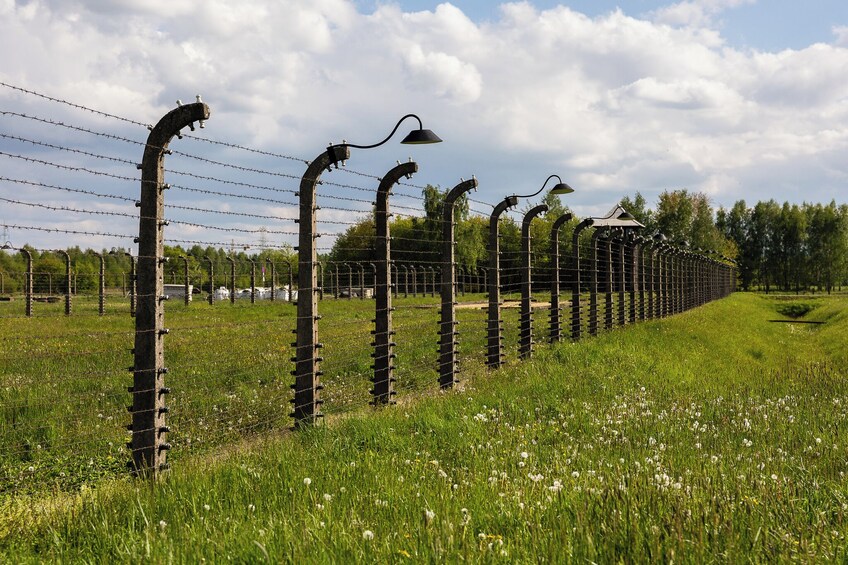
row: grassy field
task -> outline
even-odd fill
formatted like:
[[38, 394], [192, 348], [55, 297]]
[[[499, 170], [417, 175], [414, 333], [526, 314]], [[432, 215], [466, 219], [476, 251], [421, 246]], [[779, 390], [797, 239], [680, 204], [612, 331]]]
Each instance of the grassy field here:
[[[848, 557], [848, 482], [848, 388], [846, 384], [848, 301], [845, 297], [785, 299], [740, 294], [666, 320], [640, 324], [579, 342], [541, 349], [535, 359], [491, 373], [469, 362], [462, 391], [432, 393], [433, 369], [421, 371], [435, 348], [435, 310], [410, 307], [399, 311], [405, 348], [407, 384], [398, 407], [375, 411], [362, 408], [362, 387], [341, 383], [367, 377], [368, 356], [332, 361], [350, 367], [349, 379], [338, 378], [336, 409], [322, 428], [296, 434], [268, 430], [250, 435], [236, 425], [229, 441], [183, 452], [166, 478], [153, 486], [106, 472], [79, 485], [16, 490], [5, 502], [0, 520], [0, 552], [7, 561], [238, 561], [242, 562], [459, 561], [505, 562], [576, 561], [845, 561]], [[337, 328], [340, 352], [368, 337], [367, 310], [354, 302], [321, 323], [330, 336]], [[249, 363], [219, 373], [236, 399], [265, 395]], [[187, 335], [216, 336], [198, 326], [214, 326], [197, 308], [175, 318]], [[173, 359], [178, 365], [182, 346], [187, 368], [206, 358], [188, 338], [174, 339]], [[249, 309], [235, 317], [231, 310], [222, 326], [237, 335], [239, 326], [259, 327]], [[478, 351], [483, 332], [467, 328], [468, 351]], [[793, 316], [823, 324], [768, 322]], [[223, 393], [199, 381], [195, 386], [213, 397]], [[260, 361], [266, 349], [250, 352], [244, 354]], [[280, 343], [290, 341], [290, 334], [278, 330]], [[183, 423], [196, 426], [199, 411]], [[15, 372], [29, 379], [23, 364]], [[215, 353], [221, 344], [204, 342]]]

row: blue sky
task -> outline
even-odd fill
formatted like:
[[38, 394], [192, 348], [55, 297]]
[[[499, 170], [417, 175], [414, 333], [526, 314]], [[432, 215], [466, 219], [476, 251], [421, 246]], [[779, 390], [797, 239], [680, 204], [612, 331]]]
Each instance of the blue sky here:
[[[848, 2], [840, 0], [761, 0], [753, 3], [742, 3], [722, 13], [718, 26], [727, 42], [735, 47], [774, 51], [788, 48], [799, 49], [818, 42], [830, 42], [833, 38], [832, 26], [837, 25], [848, 25]], [[531, 3], [541, 10], [563, 5], [592, 17], [599, 16], [618, 9], [631, 16], [641, 17], [670, 4], [662, 0], [633, 0], [623, 1], [595, 0], [575, 0], [564, 2], [553, 0], [536, 0]], [[462, 10], [468, 17], [477, 22], [493, 21], [499, 17], [500, 3], [489, 0], [460, 0], [452, 3]], [[440, 2], [425, 0], [401, 0], [396, 2], [405, 11], [433, 10]], [[363, 11], [373, 11], [377, 6], [388, 3], [372, 0], [356, 0], [356, 4]]]
[[[428, 183], [448, 188], [473, 175], [479, 180], [477, 214], [510, 193], [533, 193], [549, 174], [558, 174], [576, 189], [566, 204], [581, 216], [603, 215], [623, 197], [642, 193], [653, 207], [663, 191], [683, 188], [708, 195], [715, 208], [739, 201], [845, 202], [848, 175], [848, 1], [731, 0], [633, 1], [619, 4], [603, 0], [438, 3], [412, 0], [390, 3], [371, 0], [209, 0], [41, 0], [25, 3], [0, 0], [0, 81], [144, 123], [154, 123], [176, 103], [201, 93], [213, 112], [203, 136], [266, 152], [297, 157], [295, 161], [185, 140], [177, 142], [204, 158], [279, 173], [271, 179], [236, 169], [207, 171], [209, 164], [170, 158], [175, 169], [251, 185], [271, 184], [287, 196], [274, 205], [174, 190], [169, 201], [184, 206], [246, 214], [239, 216], [172, 210], [176, 220], [248, 230], [237, 236], [174, 223], [168, 232], [184, 239], [250, 241], [257, 223], [277, 224], [276, 240], [292, 243], [293, 194], [306, 165], [330, 142], [372, 143], [385, 137], [399, 117], [414, 111], [446, 141], [436, 146], [412, 147], [391, 143], [372, 151], [354, 151], [346, 171], [328, 173], [323, 195], [326, 244], [349, 222], [369, 214], [375, 180], [399, 160], [416, 159], [420, 168], [411, 185], [398, 189], [397, 201], [409, 214], [420, 213], [420, 186]], [[0, 155], [4, 173], [44, 183], [103, 188], [130, 200], [126, 211], [112, 201], [0, 182], [0, 197], [61, 207], [136, 214], [137, 183], [71, 174]], [[143, 141], [147, 130], [0, 87], [0, 109], [49, 117]], [[40, 139], [55, 144], [82, 143], [89, 152], [137, 160], [136, 148], [0, 115], [0, 133]], [[42, 208], [6, 203], [0, 208], [0, 222], [59, 225], [120, 234], [127, 230], [124, 217], [46, 214]], [[233, 185], [184, 176], [174, 181], [228, 193]], [[0, 153], [46, 151], [0, 136]], [[18, 230], [12, 237], [54, 245], [56, 235]], [[63, 152], [53, 159], [92, 169], [105, 165]], [[113, 164], [108, 166], [124, 176], [138, 173]], [[87, 240], [109, 247], [109, 237], [92, 237]], [[250, 220], [250, 214], [275, 217], [280, 221]], [[344, 206], [332, 206], [332, 198], [346, 198]]]

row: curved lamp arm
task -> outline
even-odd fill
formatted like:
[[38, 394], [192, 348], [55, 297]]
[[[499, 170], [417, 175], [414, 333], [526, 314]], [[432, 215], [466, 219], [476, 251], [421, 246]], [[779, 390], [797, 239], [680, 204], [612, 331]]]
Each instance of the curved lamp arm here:
[[558, 175], [554, 174], [548, 177], [539, 190], [532, 194], [528, 195], [513, 195], [519, 198], [531, 198], [541, 193], [551, 179], [556, 178], [559, 182], [550, 190], [551, 194], [566, 194], [574, 192], [574, 189], [562, 181], [562, 180]]
[[415, 118], [418, 122], [419, 126], [418, 130], [413, 130], [400, 142], [403, 144], [423, 144], [438, 143], [442, 141], [438, 136], [428, 129], [424, 129], [421, 119], [416, 114], [407, 114], [400, 119], [386, 138], [377, 143], [369, 145], [361, 145], [344, 142], [340, 144], [332, 145], [330, 147], [346, 146], [351, 148], [366, 149], [374, 148], [382, 145], [389, 141], [397, 131], [401, 123], [408, 118]]

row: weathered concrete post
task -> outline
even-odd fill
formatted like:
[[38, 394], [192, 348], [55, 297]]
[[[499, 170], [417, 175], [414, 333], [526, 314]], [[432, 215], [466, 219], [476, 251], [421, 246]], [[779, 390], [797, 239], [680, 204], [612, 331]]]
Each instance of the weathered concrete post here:
[[270, 258], [266, 258], [265, 262], [268, 265], [270, 277], [270, 298], [271, 302], [276, 302], [276, 281], [275, 264]]
[[301, 180], [299, 194], [298, 288], [296, 337], [293, 375], [295, 379], [292, 417], [297, 428], [314, 424], [321, 417], [320, 406], [323, 402], [320, 398], [320, 363], [322, 359], [317, 354], [322, 345], [318, 341], [317, 264], [316, 230], [316, 188], [322, 172], [332, 165], [349, 158], [350, 151], [347, 145], [329, 147], [310, 163]]
[[561, 270], [560, 266], [559, 241], [559, 236], [561, 227], [572, 219], [572, 214], [566, 213], [557, 218], [552, 225], [550, 237], [550, 257], [552, 278], [551, 283], [550, 320], [550, 334], [549, 338], [551, 343], [559, 342], [561, 338], [561, 314], [562, 308], [560, 304]]
[[230, 265], [229, 296], [231, 304], [234, 304], [236, 299], [235, 286], [235, 261], [231, 256], [226, 258]]
[[34, 277], [33, 268], [33, 261], [31, 252], [24, 248], [18, 249], [26, 258], [26, 267], [24, 291], [25, 291], [25, 313], [26, 317], [31, 317], [33, 310], [33, 281]]
[[215, 300], [215, 293], [214, 268], [214, 264], [212, 258], [208, 257], [204, 257], [209, 263], [209, 267], [208, 269], [210, 285], [210, 291], [208, 301], [210, 305], [214, 304]]
[[591, 255], [590, 263], [591, 267], [590, 296], [588, 330], [590, 335], [597, 335], [598, 331], [598, 279], [599, 271], [598, 266], [599, 262], [598, 257], [598, 239], [602, 236], [606, 236], [610, 228], [595, 229], [592, 235], [590, 251]]
[[70, 316], [72, 312], [72, 280], [71, 261], [70, 256], [66, 250], [58, 250], [57, 253], [63, 256], [65, 260], [66, 272], [65, 306], [65, 315]]
[[184, 264], [184, 304], [187, 308], [190, 304], [191, 296], [189, 286], [189, 266], [188, 257], [182, 255], [178, 257], [183, 260]]
[[252, 259], [248, 259], [251, 265], [250, 278], [250, 300], [251, 304], [255, 304], [256, 300], [256, 262]]
[[403, 177], [409, 178], [419, 169], [416, 162], [407, 162], [396, 166], [387, 172], [381, 180], [378, 187], [375, 208], [375, 220], [376, 236], [375, 241], [376, 263], [372, 263], [375, 267], [375, 318], [374, 341], [370, 344], [374, 347], [372, 368], [374, 372], [371, 405], [378, 406], [394, 403], [394, 361], [395, 357], [393, 337], [395, 333], [392, 322], [393, 307], [392, 303], [391, 270], [392, 263], [391, 256], [390, 214], [389, 199], [393, 186]]
[[98, 281], [98, 312], [101, 317], [105, 314], [105, 260], [103, 254], [93, 251], [91, 253], [98, 257], [99, 262]]
[[476, 189], [477, 183], [476, 178], [470, 180], [459, 182], [445, 197], [442, 210], [442, 224], [441, 283], [440, 287], [441, 303], [441, 315], [439, 331], [440, 340], [439, 345], [439, 384], [441, 390], [454, 387], [459, 381], [457, 377], [459, 369], [457, 329], [456, 308], [455, 231], [455, 223], [454, 210], [456, 200], [470, 190]]
[[[580, 253], [579, 239], [581, 232], [592, 226], [595, 221], [591, 218], [587, 218], [578, 223], [572, 234], [572, 287], [571, 310], [571, 340], [578, 341], [581, 337], [582, 324], [581, 303], [581, 276]], [[594, 238], [592, 244], [594, 247]]]
[[141, 165], [142, 172], [138, 248], [138, 297], [133, 369], [134, 379], [132, 390], [133, 402], [129, 409], [132, 415], [131, 431], [132, 438], [128, 445], [132, 455], [131, 470], [138, 475], [155, 476], [167, 467], [166, 454], [170, 446], [165, 440], [168, 429], [165, 423], [165, 394], [170, 391], [164, 386], [164, 376], [168, 369], [164, 365], [164, 336], [169, 332], [164, 326], [164, 275], [162, 266], [164, 257], [164, 190], [169, 187], [164, 182], [164, 158], [170, 141], [180, 130], [196, 121], [209, 119], [209, 106], [198, 102], [176, 108], [161, 118], [148, 136]]
[[532, 322], [532, 256], [530, 226], [533, 219], [548, 211], [548, 206], [543, 204], [534, 207], [526, 213], [522, 221], [521, 232], [521, 259], [522, 263], [521, 276], [521, 284], [519, 334], [519, 359], [529, 359], [532, 355], [533, 347]]
[[500, 293], [499, 235], [498, 222], [501, 214], [509, 208], [517, 205], [518, 199], [515, 195], [507, 197], [496, 205], [490, 217], [488, 248], [488, 305], [487, 328], [487, 349], [486, 364], [491, 370], [500, 367], [503, 362], [502, 327]]
[[135, 318], [137, 307], [137, 258], [130, 253], [126, 252], [125, 253], [130, 259], [130, 316]]

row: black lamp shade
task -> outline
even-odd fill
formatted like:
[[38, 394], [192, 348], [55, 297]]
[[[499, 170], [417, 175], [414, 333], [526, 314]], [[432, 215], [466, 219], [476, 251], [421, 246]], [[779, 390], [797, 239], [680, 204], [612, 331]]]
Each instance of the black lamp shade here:
[[442, 139], [438, 137], [435, 133], [428, 129], [420, 129], [416, 130], [412, 130], [401, 142], [403, 144], [429, 144], [442, 142]]
[[553, 187], [550, 192], [553, 194], [566, 194], [573, 193], [574, 189], [565, 183], [559, 183]]

